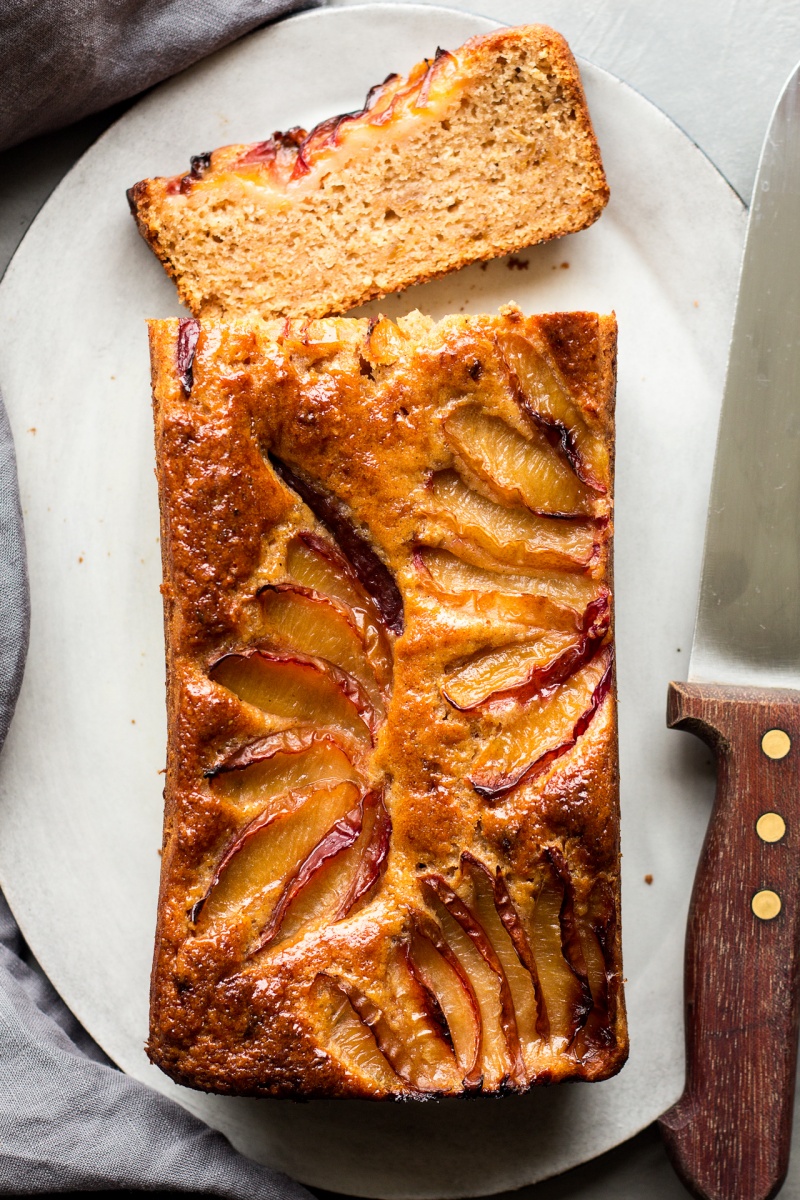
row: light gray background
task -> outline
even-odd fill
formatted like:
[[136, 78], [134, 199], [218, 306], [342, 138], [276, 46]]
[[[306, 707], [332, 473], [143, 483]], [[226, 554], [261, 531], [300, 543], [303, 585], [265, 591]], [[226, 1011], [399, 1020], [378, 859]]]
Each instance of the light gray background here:
[[[800, 58], [800, 5], [797, 0], [540, 0], [535, 5], [523, 0], [478, 0], [470, 4], [447, 0], [452, 5], [512, 24], [539, 21], [553, 25], [566, 36], [575, 52], [624, 79], [659, 106], [699, 144], [746, 202], [750, 199], [759, 152], [773, 104], [786, 77]], [[4, 270], [15, 248], [45, 198], [86, 147], [120, 110], [88, 119], [70, 130], [41, 138], [0, 155], [0, 271]], [[677, 1200], [686, 1194], [672, 1174], [655, 1132], [651, 1129], [619, 1149], [556, 1180], [513, 1194], [523, 1200], [658, 1200]], [[795, 1160], [781, 1197], [800, 1200], [800, 1132], [795, 1124]]]

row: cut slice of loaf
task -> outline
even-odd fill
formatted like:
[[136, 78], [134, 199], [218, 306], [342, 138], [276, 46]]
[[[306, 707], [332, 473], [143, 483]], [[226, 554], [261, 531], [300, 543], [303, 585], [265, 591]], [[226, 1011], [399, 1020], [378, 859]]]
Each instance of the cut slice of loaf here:
[[177, 283], [180, 297], [195, 315], [319, 316], [341, 313], [356, 305], [468, 265], [585, 228], [598, 217], [608, 199], [608, 190], [577, 67], [564, 38], [545, 26], [506, 28], [470, 40], [454, 53], [441, 51], [414, 67], [406, 79], [395, 74], [370, 91], [363, 111], [331, 118], [309, 132], [296, 128], [254, 145], [233, 145], [192, 158], [189, 175], [143, 180], [127, 193], [140, 230]]

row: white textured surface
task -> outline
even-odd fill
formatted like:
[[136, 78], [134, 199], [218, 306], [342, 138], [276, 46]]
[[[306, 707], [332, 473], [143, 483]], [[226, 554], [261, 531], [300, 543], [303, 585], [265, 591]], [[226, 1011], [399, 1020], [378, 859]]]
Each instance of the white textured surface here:
[[[176, 312], [170, 286], [133, 231], [122, 190], [140, 176], [174, 168], [199, 149], [354, 107], [374, 80], [442, 43], [454, 45], [483, 25], [470, 17], [407, 9], [401, 14], [370, 11], [312, 14], [256, 35], [154, 93], [101, 140], [66, 179], [30, 232], [0, 290], [0, 324], [6, 337], [0, 379], [17, 438], [31, 559], [34, 613], [30, 667], [0, 775], [0, 878], [33, 949], [73, 1010], [120, 1065], [199, 1112], [249, 1152], [318, 1185], [374, 1196], [475, 1195], [532, 1182], [600, 1152], [650, 1122], [679, 1092], [682, 1073], [681, 944], [691, 879], [707, 809], [710, 776], [696, 769], [703, 751], [663, 728], [665, 680], [680, 675], [691, 635], [706, 497], [743, 224], [741, 206], [704, 158], [657, 112], [617, 82], [589, 69], [585, 79], [615, 199], [598, 225], [581, 236], [527, 253], [529, 270], [473, 269], [377, 306], [392, 314], [414, 304], [431, 311], [491, 309], [512, 297], [526, 308], [616, 308], [620, 321], [618, 584], [625, 866], [625, 946], [633, 1045], [631, 1062], [617, 1080], [504, 1100], [420, 1106], [232, 1101], [181, 1091], [146, 1063], [142, 1050], [160, 834], [160, 777], [164, 737], [157, 529], [143, 318]], [[511, 2], [502, 5], [505, 20], [531, 19]], [[571, 31], [542, 5], [536, 16]], [[44, 279], [50, 315], [40, 319]]]

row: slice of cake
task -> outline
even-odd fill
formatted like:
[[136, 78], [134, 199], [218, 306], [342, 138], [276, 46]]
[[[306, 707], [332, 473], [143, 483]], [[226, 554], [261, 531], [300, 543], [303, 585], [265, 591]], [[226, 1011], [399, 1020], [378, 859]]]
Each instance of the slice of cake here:
[[180, 297], [195, 315], [325, 316], [467, 265], [582, 229], [596, 220], [607, 201], [608, 191], [576, 64], [563, 38], [544, 26], [523, 26], [474, 37], [454, 53], [442, 52], [415, 67], [406, 78], [394, 74], [370, 92], [363, 110], [326, 120], [310, 132], [296, 128], [254, 145], [234, 145], [194, 157], [188, 174], [145, 180], [130, 189], [129, 200], [140, 230], [177, 283]]
[[164, 850], [148, 1052], [179, 1083], [214, 1091], [256, 1095], [402, 1097], [513, 1089], [570, 1078], [601, 1079], [617, 1072], [628, 1052], [620, 956], [617, 750], [610, 566], [616, 321], [584, 313], [529, 317], [511, 306], [498, 316], [369, 320], [153, 322], [151, 336], [163, 552], [169, 731]]

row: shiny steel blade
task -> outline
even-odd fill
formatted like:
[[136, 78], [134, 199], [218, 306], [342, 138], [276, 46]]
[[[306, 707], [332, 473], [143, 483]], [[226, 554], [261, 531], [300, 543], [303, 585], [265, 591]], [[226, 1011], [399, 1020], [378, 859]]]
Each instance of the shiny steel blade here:
[[690, 681], [800, 688], [800, 64], [789, 80], [774, 111], [760, 161], [747, 232], [712, 483], [699, 602], [689, 673]]

